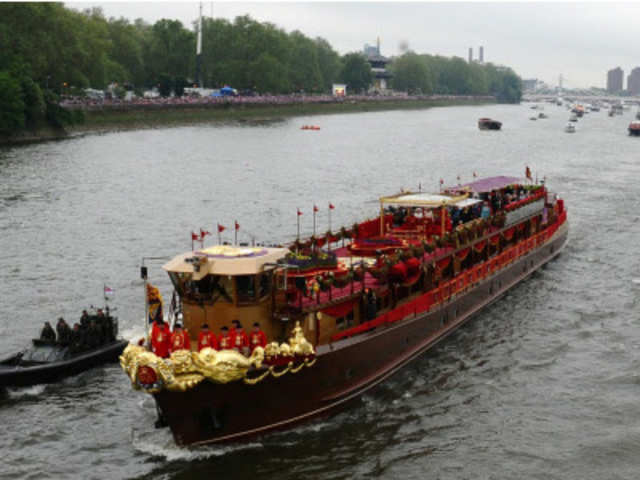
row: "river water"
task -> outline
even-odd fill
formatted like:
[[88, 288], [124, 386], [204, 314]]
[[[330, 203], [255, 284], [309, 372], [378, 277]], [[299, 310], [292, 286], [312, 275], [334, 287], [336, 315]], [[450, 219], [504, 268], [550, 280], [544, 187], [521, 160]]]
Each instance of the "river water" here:
[[[134, 391], [117, 364], [95, 369], [57, 384], [9, 391], [0, 396], [2, 478], [320, 478], [543, 478], [574, 479], [635, 478], [640, 467], [639, 328], [640, 273], [638, 268], [640, 140], [625, 133], [633, 112], [609, 119], [605, 111], [584, 115], [574, 135], [562, 131], [569, 115], [564, 107], [546, 106], [547, 120], [530, 121], [530, 107], [494, 105], [301, 117], [268, 123], [214, 124], [104, 134], [0, 150], [0, 286], [3, 314], [0, 323], [0, 351], [8, 354], [23, 347], [39, 332], [42, 322], [62, 316], [75, 322], [84, 307], [101, 304], [104, 284], [116, 289], [113, 301], [124, 336], [135, 337], [144, 319], [139, 267], [143, 256], [170, 256], [191, 249], [190, 230], [240, 223], [240, 240], [274, 242], [293, 238], [296, 228], [296, 208], [302, 209], [302, 232], [311, 232], [313, 203], [319, 205], [318, 230], [327, 230], [327, 203], [333, 202], [333, 228], [377, 213], [377, 197], [404, 189], [437, 190], [440, 177], [448, 184], [471, 180], [473, 175], [522, 175], [526, 165], [566, 200], [571, 228], [569, 245], [559, 257], [484, 311], [447, 341], [413, 363], [343, 413], [240, 445], [177, 449], [167, 429], [154, 430], [154, 405], [150, 397]], [[157, 260], [148, 260], [150, 279], [170, 299], [170, 286]], [[475, 121], [485, 115], [505, 122], [501, 132], [479, 132]], [[300, 131], [302, 124], [319, 124], [321, 131]], [[232, 240], [229, 227], [222, 239]]]

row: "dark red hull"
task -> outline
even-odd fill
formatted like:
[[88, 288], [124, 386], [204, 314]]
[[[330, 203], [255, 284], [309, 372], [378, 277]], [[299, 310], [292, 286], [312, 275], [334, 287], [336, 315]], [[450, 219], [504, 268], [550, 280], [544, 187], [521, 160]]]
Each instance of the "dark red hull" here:
[[154, 395], [157, 404], [171, 430], [177, 444], [184, 445], [238, 441], [274, 430], [288, 428], [297, 423], [334, 412], [386, 379], [412, 360], [428, 350], [469, 320], [476, 312], [497, 299], [513, 286], [560, 253], [567, 240], [568, 226], [566, 221], [547, 242], [465, 291], [457, 294], [444, 303], [427, 312], [378, 329], [372, 332], [318, 347], [316, 364], [295, 374], [289, 373], [279, 378], [269, 377], [255, 386], [238, 382], [222, 385], [205, 382], [186, 392], [163, 391]]

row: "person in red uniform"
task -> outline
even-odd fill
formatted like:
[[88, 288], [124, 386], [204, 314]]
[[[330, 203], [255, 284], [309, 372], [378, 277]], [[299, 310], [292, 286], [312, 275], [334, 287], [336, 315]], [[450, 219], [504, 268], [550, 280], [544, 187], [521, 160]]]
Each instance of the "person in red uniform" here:
[[171, 333], [167, 324], [163, 320], [162, 318], [158, 318], [153, 324], [151, 338], [151, 351], [160, 358], [165, 358], [169, 356], [169, 349]]
[[170, 345], [170, 352], [172, 353], [176, 351], [181, 349], [190, 350], [190, 341], [188, 333], [186, 330], [183, 330], [183, 326], [181, 322], [176, 322], [174, 327], [174, 331], [171, 336]]
[[235, 327], [235, 333], [232, 338], [232, 344], [234, 349], [239, 352], [245, 355], [249, 354], [249, 340], [247, 335], [242, 326], [238, 320], [232, 320]]
[[204, 323], [201, 328], [198, 339], [198, 352], [204, 348], [211, 348], [218, 351], [218, 344], [217, 339], [214, 333], [209, 330], [208, 324]]
[[232, 339], [229, 334], [229, 330], [227, 326], [223, 326], [221, 329], [221, 333], [218, 339], [218, 343], [220, 350], [228, 350], [232, 349]]
[[250, 335], [250, 345], [251, 353], [257, 347], [259, 346], [263, 348], [266, 346], [267, 341], [266, 336], [263, 331], [261, 331], [259, 323], [255, 322], [253, 325], [253, 329]]

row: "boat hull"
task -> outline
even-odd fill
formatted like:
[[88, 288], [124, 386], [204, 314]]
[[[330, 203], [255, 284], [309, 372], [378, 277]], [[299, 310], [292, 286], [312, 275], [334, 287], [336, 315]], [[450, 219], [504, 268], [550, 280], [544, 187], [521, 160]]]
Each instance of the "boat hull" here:
[[14, 356], [0, 362], [0, 388], [13, 387], [22, 387], [40, 384], [53, 383], [108, 362], [115, 362], [129, 343], [125, 340], [120, 340], [92, 351], [87, 352], [67, 360], [25, 367], [9, 365]]
[[310, 368], [304, 368], [294, 374], [290, 373], [278, 378], [269, 377], [253, 386], [237, 382], [223, 385], [205, 382], [186, 392], [162, 391], [153, 395], [163, 419], [168, 424], [178, 445], [187, 445], [239, 441], [271, 431], [287, 428], [309, 419], [333, 413], [389, 377], [415, 358], [426, 352], [472, 318], [474, 314], [500, 297], [508, 290], [559, 254], [566, 243], [568, 235], [567, 221], [545, 243], [467, 290], [459, 293], [432, 310], [363, 335], [318, 347], [316, 364]]

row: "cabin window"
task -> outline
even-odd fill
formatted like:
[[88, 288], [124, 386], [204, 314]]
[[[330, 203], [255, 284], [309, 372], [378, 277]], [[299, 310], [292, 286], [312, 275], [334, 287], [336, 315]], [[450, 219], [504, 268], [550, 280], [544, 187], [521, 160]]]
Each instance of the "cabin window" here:
[[256, 280], [255, 276], [251, 275], [246, 275], [242, 276], [236, 276], [236, 285], [237, 299], [239, 303], [243, 303], [254, 302], [256, 297], [255, 280]]
[[342, 317], [336, 318], [336, 325], [337, 329], [342, 330], [353, 326], [354, 324], [354, 313], [352, 309], [348, 314]]
[[270, 294], [272, 286], [272, 276], [270, 272], [265, 272], [260, 276], [259, 291], [259, 298], [262, 298]]
[[232, 277], [228, 276], [209, 276], [211, 280], [210, 281], [212, 296], [213, 300], [220, 300], [226, 302], [233, 303], [233, 281]]

